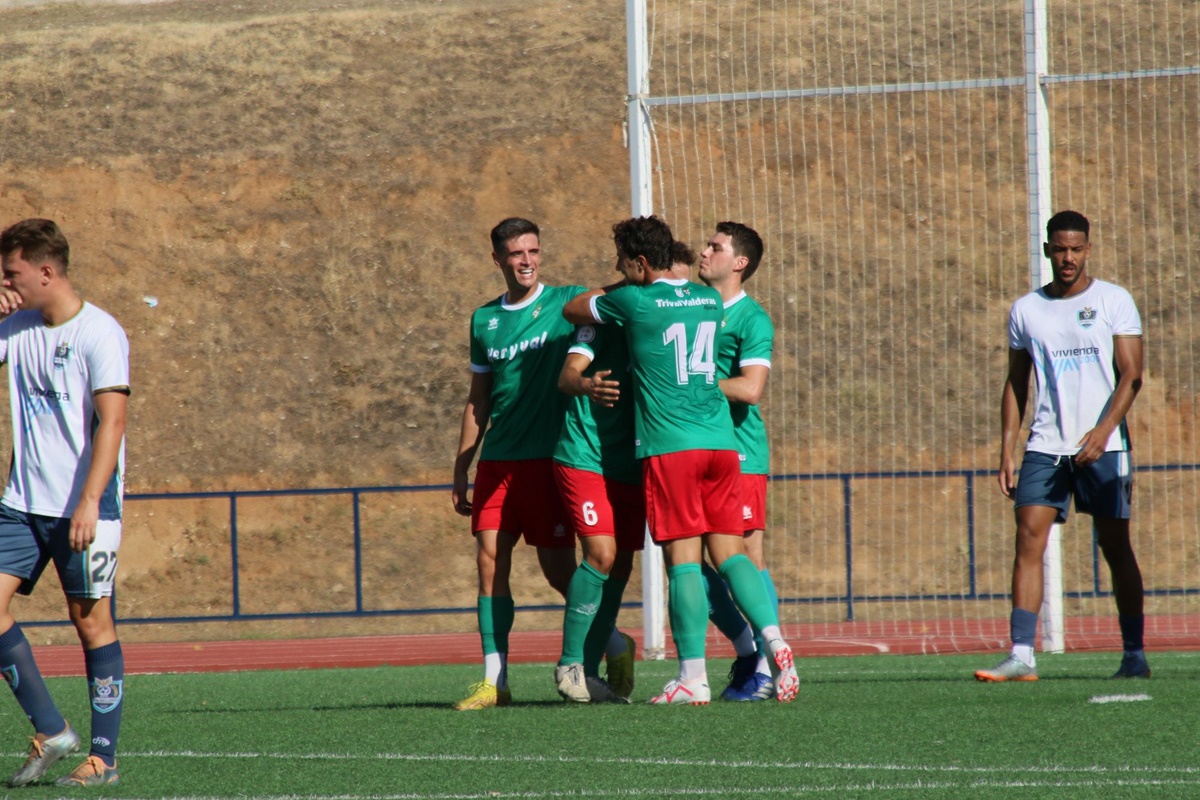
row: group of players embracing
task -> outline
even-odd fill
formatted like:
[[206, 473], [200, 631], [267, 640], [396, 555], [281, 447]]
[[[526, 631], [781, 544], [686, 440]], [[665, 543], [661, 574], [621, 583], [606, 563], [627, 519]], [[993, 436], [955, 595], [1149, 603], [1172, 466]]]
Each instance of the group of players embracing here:
[[[763, 259], [763, 241], [752, 228], [732, 221], [718, 224], [699, 258], [698, 283], [689, 280], [697, 256], [654, 216], [628, 219], [613, 226], [618, 281], [601, 289], [540, 283], [540, 229], [528, 220], [509, 217], [492, 230], [492, 256], [505, 278], [507, 292], [473, 312], [470, 335], [471, 380], [454, 471], [453, 502], [458, 513], [470, 515], [477, 546], [479, 584], [478, 617], [486, 674], [455, 707], [463, 711], [508, 704], [507, 657], [514, 612], [510, 576], [513, 549], [521, 537], [536, 548], [543, 574], [565, 598], [562, 654], [553, 676], [561, 697], [572, 702], [628, 702], [634, 686], [634, 641], [615, 627], [622, 596], [647, 530], [663, 551], [668, 572], [670, 628], [679, 659], [679, 673], [650, 703], [706, 705], [711, 699], [704, 654], [709, 617], [733, 643], [737, 654], [722, 699], [792, 701], [800, 688], [792, 653], [779, 628], [777, 595], [762, 557], [769, 445], [758, 405], [770, 370], [774, 330], [768, 314], [742, 288]], [[468, 499], [468, 469], [482, 444], [472, 499]], [[582, 561], [576, 566], [576, 534], [582, 546]], [[599, 676], [600, 661], [607, 659], [606, 679]]]

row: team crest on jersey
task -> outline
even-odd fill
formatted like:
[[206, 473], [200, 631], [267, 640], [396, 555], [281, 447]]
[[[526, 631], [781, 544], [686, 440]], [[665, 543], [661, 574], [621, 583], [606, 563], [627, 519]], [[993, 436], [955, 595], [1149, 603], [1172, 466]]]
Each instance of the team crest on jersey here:
[[582, 325], [577, 329], [576, 336], [576, 342], [584, 344], [592, 342], [595, 338], [596, 333], [593, 325]]
[[1093, 326], [1096, 321], [1097, 313], [1095, 309], [1091, 307], [1086, 307], [1078, 312], [1078, 323], [1082, 328], [1087, 329]]
[[497, 317], [492, 317], [489, 321], [487, 330], [491, 331], [497, 329], [499, 321]]
[[19, 673], [15, 664], [1, 668], [0, 672], [4, 679], [10, 686], [11, 690], [16, 691], [19, 685]]
[[55, 369], [65, 369], [72, 350], [71, 346], [65, 343], [61, 343], [56, 348], [53, 361]]
[[112, 678], [100, 678], [96, 677], [91, 684], [92, 706], [98, 713], [107, 713], [113, 710], [120, 704], [123, 692], [123, 681]]
[[675, 290], [676, 296], [682, 298], [691, 295], [690, 288], [684, 287], [676, 287]]
[[538, 318], [542, 309], [541, 305], [536, 306], [531, 313], [531, 317], [534, 319]]

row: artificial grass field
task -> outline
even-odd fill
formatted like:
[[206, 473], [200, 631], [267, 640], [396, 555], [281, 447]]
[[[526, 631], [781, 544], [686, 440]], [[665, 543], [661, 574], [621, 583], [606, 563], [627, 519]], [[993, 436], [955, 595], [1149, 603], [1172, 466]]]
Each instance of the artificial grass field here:
[[[1150, 653], [1154, 677], [1147, 681], [1107, 681], [1120, 660], [1117, 652], [1041, 656], [1039, 683], [979, 684], [972, 670], [993, 664], [1002, 654], [959, 656], [867, 656], [800, 660], [801, 695], [790, 705], [714, 703], [707, 707], [652, 707], [643, 702], [676, 672], [674, 662], [638, 662], [633, 706], [567, 706], [555, 694], [551, 665], [515, 665], [510, 669], [514, 706], [470, 713], [449, 709], [479, 675], [479, 666], [463, 666], [128, 676], [120, 754], [121, 785], [65, 794], [110, 797], [433, 798], [677, 797], [687, 795], [739, 798], [809, 797], [869, 798], [1200, 798], [1200, 653]], [[3, 752], [7, 777], [22, 761], [29, 726], [14, 700], [3, 702]], [[88, 719], [84, 678], [49, 680], [59, 706], [87, 739]], [[33, 799], [64, 795], [51, 783], [8, 792], [8, 796]], [[727, 662], [709, 659], [714, 695], [722, 688]], [[1088, 702], [1099, 696], [1144, 694], [1148, 701]], [[75, 757], [52, 768], [49, 779], [68, 772]]]

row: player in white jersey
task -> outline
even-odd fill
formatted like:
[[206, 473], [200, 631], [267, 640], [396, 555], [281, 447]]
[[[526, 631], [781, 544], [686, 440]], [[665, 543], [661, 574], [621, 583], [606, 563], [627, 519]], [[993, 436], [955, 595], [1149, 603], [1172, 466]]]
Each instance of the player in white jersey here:
[[13, 458], [9, 482], [0, 503], [0, 671], [36, 730], [26, 762], [8, 781], [13, 787], [36, 783], [56, 761], [80, 747], [80, 737], [62, 716], [47, 691], [25, 636], [9, 610], [15, 593], [29, 594], [52, 559], [66, 597], [69, 615], [83, 647], [91, 701], [91, 750], [86, 760], [56, 783], [67, 787], [112, 784], [119, 780], [115, 758], [124, 694], [124, 664], [110, 605], [121, 533], [125, 425], [129, 382], [129, 349], [125, 332], [111, 316], [79, 298], [68, 278], [69, 244], [54, 221], [30, 218], [0, 232], [0, 261], [3, 271], [0, 305], [0, 360], [7, 365], [13, 434]]
[[[1099, 546], [1110, 568], [1124, 650], [1122, 662], [1114, 677], [1134, 678], [1151, 676], [1144, 652], [1143, 582], [1130, 540], [1132, 473], [1129, 435], [1125, 418], [1142, 384], [1143, 353], [1142, 326], [1136, 305], [1127, 291], [1086, 274], [1090, 248], [1088, 219], [1075, 211], [1063, 211], [1050, 218], [1044, 251], [1054, 270], [1051, 283], [1019, 299], [1012, 308], [1009, 324], [1009, 366], [1001, 404], [1002, 440], [999, 477], [1000, 490], [1014, 501], [1017, 526], [1010, 623], [1013, 652], [993, 669], [976, 671], [976, 679], [989, 682], [1037, 680], [1034, 646], [1038, 613], [1043, 599], [1043, 557], [1053, 524], [1065, 522], [1072, 496], [1078, 511], [1092, 515]], [[1014, 481], [1016, 441], [1027, 402], [1030, 373], [1035, 379], [1034, 416], [1018, 479]]]

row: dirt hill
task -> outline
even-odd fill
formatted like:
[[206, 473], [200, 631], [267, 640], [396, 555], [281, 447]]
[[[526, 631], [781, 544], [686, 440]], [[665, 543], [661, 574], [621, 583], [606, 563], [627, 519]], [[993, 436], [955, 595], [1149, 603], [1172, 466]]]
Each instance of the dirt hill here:
[[[365, 486], [448, 482], [467, 381], [467, 313], [503, 290], [489, 257], [487, 232], [502, 216], [525, 215], [541, 223], [546, 281], [596, 284], [611, 275], [609, 225], [629, 212], [623, 4], [604, 0], [338, 0], [253, 0], [104, 5], [0, 1], [0, 225], [31, 215], [58, 219], [73, 244], [72, 275], [85, 296], [123, 321], [131, 340], [133, 377], [127, 487], [133, 493]], [[778, 349], [785, 394], [807, 414], [779, 414], [773, 432], [791, 470], [858, 467], [869, 447], [841, 453], [842, 411], [851, 410], [846, 435], [879, 445], [890, 465], [937, 469], [989, 465], [993, 456], [992, 382], [963, 387], [896, 383], [892, 367], [911, 353], [968, 351], [1002, 367], [1004, 345], [993, 334], [1025, 276], [1005, 273], [1005, 286], [972, 286], [947, 306], [922, 307], [936, 336], [893, 341], [850, 324], [854, 308], [887, 309], [893, 297], [946, 298], [941, 271], [968, 271], [985, 257], [952, 252], [934, 273], [917, 276], [882, 270], [842, 291], [835, 239], [849, 235], [835, 224], [821, 232], [820, 214], [849, 195], [849, 153], [931, 152], [930, 133], [860, 127], [847, 100], [845, 137], [812, 138], [813, 152], [790, 153], [775, 166], [806, 173], [815, 221], [809, 228], [778, 232], [797, 290], [762, 295], [777, 319], [846, 344], [823, 356], [799, 340]], [[354, 608], [347, 499], [244, 500], [239, 506], [240, 603], [245, 614]], [[121, 608], [126, 616], [231, 613], [229, 504], [221, 500], [131, 503], [122, 558]], [[363, 500], [364, 589], [368, 608], [470, 604], [474, 595], [471, 541], [441, 495], [373, 495]], [[863, 269], [886, 263], [893, 245], [871, 228], [890, 219], [903, 247], [937, 261], [924, 233], [907, 236], [906, 181], [937, 198], [941, 180], [971, 184], [973, 175], [906, 166], [861, 200], [863, 228], [848, 232], [880, 249], [884, 260], [863, 258]], [[1139, 401], [1140, 419], [1164, 422], [1165, 438], [1190, 453], [1193, 393], [1186, 386], [1173, 397], [1158, 382]], [[453, 620], [274, 623], [242, 627], [237, 635], [387, 631], [423, 625], [473, 625], [468, 615]], [[1015, 257], [984, 241], [987, 260], [1019, 263], [1023, 249], [1023, 180], [1000, 189], [984, 186], [1014, 229], [996, 232]], [[1005, 171], [1023, 176], [1023, 115], [984, 103], [970, 124], [985, 132], [1003, 117]], [[854, 49], [854, 14], [839, 12], [809, 30], [824, 47]], [[235, 635], [228, 626], [127, 627], [142, 638]], [[1185, 292], [1147, 310], [1157, 324], [1190, 302]], [[43, 586], [31, 614], [57, 619], [59, 600]], [[908, 418], [931, 448], [912, 448], [896, 431]], [[806, 81], [825, 52], [815, 47], [793, 66]], [[705, 51], [719, 74], [729, 43], [713, 40]], [[1159, 351], [1149, 356], [1154, 371], [1183, 370]], [[841, 580], [836, 542], [829, 544], [830, 586]], [[869, 14], [870, 24], [892, 32], [891, 11]], [[536, 588], [522, 602], [553, 602], [547, 591]], [[826, 111], [814, 117], [815, 130], [831, 129]], [[925, 117], [939, 118], [941, 98], [933, 98]], [[540, 588], [526, 558], [522, 580]], [[1178, 102], [1195, 109], [1194, 88]], [[988, 517], [1009, 525], [999, 505]], [[765, 117], [759, 134], [782, 124]], [[691, 146], [720, 150], [701, 136]], [[1014, 50], [1007, 71], [1021, 72]], [[905, 70], [887, 80], [917, 80]], [[809, 314], [815, 302], [835, 311]], [[949, 408], [946, 419], [922, 411]]]

